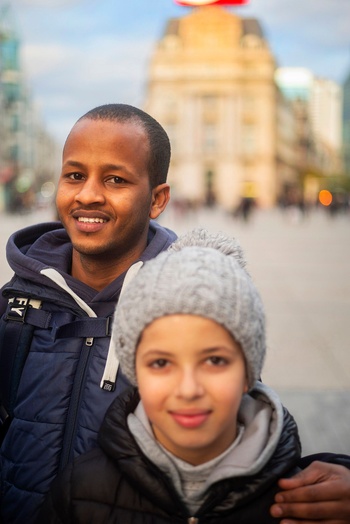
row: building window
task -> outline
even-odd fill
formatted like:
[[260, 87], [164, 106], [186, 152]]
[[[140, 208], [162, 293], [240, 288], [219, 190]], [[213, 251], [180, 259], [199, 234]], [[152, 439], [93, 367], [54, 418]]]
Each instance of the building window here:
[[176, 124], [170, 123], [164, 126], [169, 138], [172, 150], [175, 150], [177, 146], [177, 128]]
[[249, 114], [255, 111], [256, 111], [256, 97], [255, 97], [252, 95], [246, 95], [243, 99], [243, 105], [245, 113], [249, 113]]
[[13, 132], [17, 132], [19, 129], [19, 115], [17, 114], [13, 114], [11, 120], [12, 120], [11, 131]]
[[242, 129], [242, 151], [245, 156], [253, 156], [256, 152], [256, 128], [255, 124], [251, 123], [244, 123]]
[[207, 153], [211, 153], [215, 151], [216, 150], [217, 142], [217, 138], [216, 133], [217, 135], [216, 125], [211, 123], [205, 123], [203, 126], [203, 152]]
[[246, 34], [242, 39], [242, 46], [243, 48], [252, 49], [259, 49], [264, 47], [264, 43], [262, 39], [259, 36], [251, 34]]
[[177, 98], [176, 96], [168, 95], [164, 100], [164, 107], [165, 111], [170, 112], [170, 113], [177, 112]]
[[202, 98], [203, 109], [206, 110], [213, 111], [211, 110], [216, 110], [217, 102], [217, 97], [216, 97], [213, 95], [204, 95]]

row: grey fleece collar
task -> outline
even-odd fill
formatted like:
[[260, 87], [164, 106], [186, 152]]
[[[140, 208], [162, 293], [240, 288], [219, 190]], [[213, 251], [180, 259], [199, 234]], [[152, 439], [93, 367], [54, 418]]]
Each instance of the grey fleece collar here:
[[238, 437], [225, 452], [208, 463], [197, 466], [193, 466], [178, 459], [163, 448], [155, 439], [150, 425], [141, 402], [133, 414], [129, 415], [127, 421], [129, 429], [144, 454], [171, 479], [178, 494], [192, 512], [201, 506], [203, 496], [213, 483], [228, 478], [253, 475], [257, 474], [270, 459], [276, 448], [280, 438], [283, 426], [283, 408], [278, 396], [274, 391], [258, 381], [252, 391], [243, 397], [238, 417], [241, 427]]

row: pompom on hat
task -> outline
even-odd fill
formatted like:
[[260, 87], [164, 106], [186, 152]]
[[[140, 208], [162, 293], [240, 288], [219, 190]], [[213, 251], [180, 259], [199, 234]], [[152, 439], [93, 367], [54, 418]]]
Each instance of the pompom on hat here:
[[202, 229], [196, 229], [178, 238], [167, 251], [161, 253], [155, 258], [146, 262], [124, 290], [115, 311], [113, 326], [115, 348], [123, 373], [133, 385], [137, 385], [135, 366], [135, 354], [137, 345], [144, 328], [156, 319], [167, 315], [182, 314], [191, 314], [209, 318], [226, 328], [241, 346], [246, 361], [248, 384], [250, 388], [259, 379], [266, 351], [264, 308], [259, 294], [245, 268], [245, 261], [243, 253], [237, 241], [222, 234], [211, 234]]

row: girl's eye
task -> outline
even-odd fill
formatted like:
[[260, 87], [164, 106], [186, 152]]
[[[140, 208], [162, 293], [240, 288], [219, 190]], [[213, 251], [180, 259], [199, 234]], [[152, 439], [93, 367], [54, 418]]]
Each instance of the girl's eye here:
[[227, 360], [225, 358], [218, 356], [210, 356], [207, 361], [210, 365], [217, 366], [223, 366], [227, 364]]
[[169, 362], [165, 359], [157, 359], [151, 363], [151, 367], [156, 369], [165, 368], [168, 363]]

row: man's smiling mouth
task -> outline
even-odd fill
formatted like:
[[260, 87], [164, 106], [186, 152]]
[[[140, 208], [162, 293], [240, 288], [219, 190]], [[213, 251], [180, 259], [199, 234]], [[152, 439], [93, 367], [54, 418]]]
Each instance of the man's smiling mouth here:
[[80, 222], [87, 223], [104, 223], [108, 221], [101, 218], [94, 218], [82, 217], [78, 217], [78, 219], [76, 219]]

